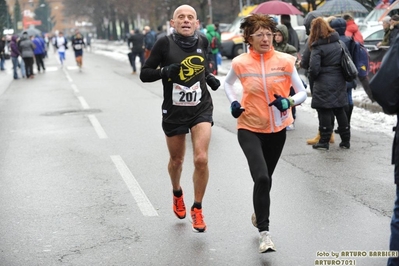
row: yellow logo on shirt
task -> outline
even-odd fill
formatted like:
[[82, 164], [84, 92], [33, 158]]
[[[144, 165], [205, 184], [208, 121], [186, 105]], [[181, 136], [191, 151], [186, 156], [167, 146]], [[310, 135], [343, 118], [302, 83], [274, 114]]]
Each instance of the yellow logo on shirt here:
[[179, 74], [180, 80], [187, 82], [189, 81], [196, 76], [201, 73], [205, 70], [204, 64], [203, 63], [205, 59], [201, 56], [195, 55], [188, 57], [181, 62], [181, 70]]

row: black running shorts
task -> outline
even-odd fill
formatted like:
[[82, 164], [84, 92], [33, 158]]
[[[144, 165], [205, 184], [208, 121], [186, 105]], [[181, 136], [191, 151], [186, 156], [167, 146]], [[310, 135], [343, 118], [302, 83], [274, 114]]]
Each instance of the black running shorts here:
[[194, 126], [200, 123], [205, 122], [209, 122], [213, 127], [213, 119], [212, 115], [206, 115], [204, 114], [184, 124], [175, 124], [162, 122], [162, 127], [164, 132], [166, 136], [171, 137], [177, 135], [188, 134], [190, 129]]

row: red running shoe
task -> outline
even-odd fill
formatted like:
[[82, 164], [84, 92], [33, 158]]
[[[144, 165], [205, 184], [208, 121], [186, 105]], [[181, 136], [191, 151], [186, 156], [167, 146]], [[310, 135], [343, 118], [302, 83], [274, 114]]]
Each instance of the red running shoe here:
[[196, 232], [205, 232], [206, 228], [206, 225], [203, 219], [204, 218], [202, 214], [202, 209], [193, 208], [193, 210], [191, 210], [192, 223], [193, 231]]
[[184, 202], [183, 195], [181, 197], [177, 197], [173, 195], [173, 210], [176, 216], [180, 219], [184, 219], [186, 216], [186, 210]]

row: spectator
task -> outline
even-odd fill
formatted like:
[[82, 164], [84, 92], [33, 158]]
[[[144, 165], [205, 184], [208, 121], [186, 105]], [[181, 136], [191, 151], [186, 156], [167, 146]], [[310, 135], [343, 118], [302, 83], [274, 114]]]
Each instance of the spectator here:
[[156, 39], [156, 35], [154, 31], [148, 26], [145, 26], [144, 29], [144, 45], [145, 49], [144, 56], [146, 61], [150, 55], [153, 46], [154, 46]]
[[[275, 50], [281, 52], [289, 54], [293, 56], [297, 59], [297, 50], [295, 47], [288, 43], [288, 35], [289, 35], [287, 27], [283, 24], [280, 24], [276, 26], [276, 30], [273, 41], [273, 45]], [[286, 130], [291, 130], [295, 129], [296, 109], [295, 105], [291, 107], [292, 114], [294, 121], [291, 125], [287, 126]], [[295, 91], [293, 87], [291, 85], [290, 92], [290, 96], [291, 96], [295, 95]], [[295, 65], [297, 66], [297, 62]]]
[[392, 16], [390, 22], [390, 35], [389, 39], [390, 39], [389, 43], [391, 44], [395, 41], [397, 34], [398, 36], [399, 30], [399, 15], [396, 14]]
[[390, 33], [391, 31], [390, 26], [390, 22], [391, 18], [390, 16], [386, 16], [382, 21], [383, 24], [382, 24], [384, 32], [384, 36], [382, 41], [377, 44], [377, 47], [385, 46], [389, 46], [390, 44]]
[[[332, 20], [331, 20], [329, 24], [339, 35], [339, 39], [344, 43], [348, 50], [348, 51], [352, 52], [351, 48], [354, 44], [352, 39], [345, 35], [346, 27], [346, 22], [344, 19], [340, 18], [336, 18]], [[347, 93], [348, 101], [348, 105], [344, 107], [348, 122], [349, 127], [352, 113], [354, 106], [352, 95], [352, 90], [357, 88], [357, 84], [355, 80], [354, 80], [350, 82], [346, 82]], [[350, 54], [351, 58], [353, 59], [355, 55], [354, 54]], [[332, 116], [332, 120], [334, 124], [334, 116]], [[338, 129], [335, 133], [339, 133]]]
[[143, 47], [144, 39], [144, 35], [141, 33], [139, 29], [135, 29], [134, 31], [132, 30], [129, 38], [128, 41], [129, 48], [131, 49], [131, 55], [129, 59], [133, 70], [132, 74], [136, 74], [137, 69], [136, 68], [136, 57], [140, 57], [139, 58], [141, 64], [140, 67], [142, 68], [144, 65], [144, 45]]
[[[209, 24], [206, 28], [206, 36], [210, 45], [211, 57], [212, 60], [214, 64], [215, 71], [213, 74], [217, 75], [217, 56], [219, 52], [219, 49], [221, 41], [221, 37], [219, 33], [215, 31], [215, 27], [213, 24]], [[215, 36], [216, 40], [216, 47], [213, 47], [212, 45], [212, 41]]]
[[346, 28], [345, 35], [352, 38], [356, 41], [362, 44], [364, 44], [363, 36], [362, 35], [359, 29], [357, 24], [355, 22], [353, 17], [349, 14], [345, 14], [344, 13], [343, 18], [346, 22], [347, 27]]
[[23, 60], [25, 65], [25, 69], [27, 78], [32, 79], [34, 78], [33, 68], [34, 58], [34, 52], [35, 46], [28, 35], [29, 34], [25, 31], [22, 36], [21, 39], [18, 44], [19, 49], [21, 53], [21, 56]]
[[168, 35], [167, 34], [166, 30], [165, 30], [163, 25], [159, 25], [158, 27], [158, 31], [156, 35], [156, 40], [157, 40], [163, 37], [164, 36]]
[[332, 117], [335, 116], [338, 122], [338, 128], [342, 142], [338, 145], [342, 148], [350, 149], [350, 131], [344, 107], [348, 105], [346, 83], [342, 73], [341, 65], [340, 65], [342, 53], [336, 51], [347, 50], [345, 46], [341, 48], [339, 34], [333, 29], [329, 25], [323, 18], [319, 17], [312, 21], [308, 43], [310, 50], [309, 73], [313, 81], [313, 89], [311, 107], [317, 110], [318, 113], [320, 137], [319, 142], [313, 145], [313, 149], [325, 150], [329, 150], [329, 143], [333, 130], [332, 123], [333, 125]]
[[[310, 52], [310, 47], [308, 43], [309, 39], [307, 39], [302, 56], [302, 60], [300, 62], [300, 67], [304, 69], [305, 69], [305, 75], [307, 76], [310, 89], [311, 93], [313, 93], [313, 82], [312, 78], [309, 74]], [[318, 12], [320, 11], [315, 10], [310, 12], [305, 16], [304, 23], [306, 34], [308, 37], [310, 34], [311, 24], [314, 19], [319, 17], [323, 17], [322, 13]], [[318, 133], [314, 138], [308, 139], [306, 141], [308, 145], [312, 145], [317, 144], [320, 138], [320, 132], [318, 132]], [[331, 134], [330, 143], [334, 143], [335, 139], [334, 138], [334, 134]]]
[[5, 52], [6, 40], [5, 36], [2, 36], [0, 40], [0, 70], [3, 71], [5, 70], [5, 66], [4, 68], [5, 62]]
[[46, 52], [46, 44], [43, 38], [38, 35], [37, 34], [33, 40], [33, 42], [35, 46], [34, 52], [35, 58], [36, 63], [38, 72], [42, 71], [41, 70], [41, 68], [44, 72], [46, 70], [45, 68], [43, 59], [45, 58]]
[[281, 24], [285, 25], [287, 27], [288, 31], [288, 44], [289, 44], [295, 47], [298, 52], [300, 51], [300, 44], [297, 32], [293, 28], [291, 24], [291, 20], [290, 15], [281, 15]]
[[19, 79], [17, 69], [19, 65], [18, 57], [20, 56], [20, 50], [19, 52], [17, 41], [18, 37], [15, 35], [13, 35], [11, 39], [10, 49], [11, 51], [11, 59], [13, 67], [13, 75], [14, 79]]

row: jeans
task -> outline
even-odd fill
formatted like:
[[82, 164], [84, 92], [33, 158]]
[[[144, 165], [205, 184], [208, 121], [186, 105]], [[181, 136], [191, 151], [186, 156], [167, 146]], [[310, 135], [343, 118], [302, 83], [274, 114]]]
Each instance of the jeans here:
[[[390, 243], [390, 247], [389, 249], [393, 251], [399, 251], [399, 184], [397, 184], [396, 187], [396, 198], [394, 206], [393, 213], [391, 221], [391, 232]], [[388, 266], [399, 266], [399, 257], [396, 257], [392, 258], [392, 257], [388, 259]]]
[[5, 59], [3, 55], [1, 55], [0, 58], [0, 70], [5, 70], [5, 66], [4, 68], [5, 64]]
[[19, 64], [21, 72], [22, 77], [25, 78], [26, 78], [26, 73], [24, 60], [21, 58], [19, 58]]
[[19, 62], [18, 57], [11, 57], [11, 59], [13, 67], [13, 75], [14, 79], [18, 79], [18, 68]]
[[65, 52], [58, 52], [60, 63], [61, 61], [61, 65], [63, 65], [63, 61], [65, 61]]

